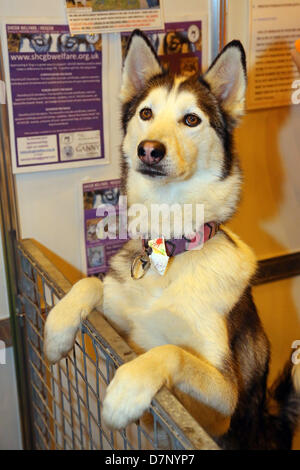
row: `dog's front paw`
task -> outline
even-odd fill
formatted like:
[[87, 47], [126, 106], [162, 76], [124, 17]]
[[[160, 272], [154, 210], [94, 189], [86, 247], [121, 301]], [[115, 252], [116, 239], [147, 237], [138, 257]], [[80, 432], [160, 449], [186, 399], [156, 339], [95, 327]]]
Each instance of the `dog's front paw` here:
[[81, 312], [80, 308], [74, 306], [73, 302], [69, 302], [67, 297], [64, 297], [50, 312], [46, 321], [44, 335], [44, 352], [49, 362], [54, 363], [58, 362], [61, 358], [65, 357], [72, 348], [74, 344], [76, 335], [80, 324]]
[[140, 369], [139, 358], [122, 366], [118, 369], [114, 378], [108, 387], [105, 399], [103, 405], [103, 416], [105, 423], [112, 429], [120, 429], [126, 427], [129, 423], [134, 421], [141, 417], [144, 412], [149, 408], [151, 401], [159, 389], [162, 385], [162, 381], [157, 374], [150, 370]]
[[95, 307], [98, 308], [102, 305], [103, 295], [103, 287], [102, 282], [97, 278], [92, 277], [88, 278], [84, 278], [77, 282], [63, 299], [53, 308], [48, 316], [45, 327], [45, 333], [44, 352], [49, 361], [53, 363], [57, 362], [68, 353], [73, 346], [77, 332], [79, 328], [80, 324]]

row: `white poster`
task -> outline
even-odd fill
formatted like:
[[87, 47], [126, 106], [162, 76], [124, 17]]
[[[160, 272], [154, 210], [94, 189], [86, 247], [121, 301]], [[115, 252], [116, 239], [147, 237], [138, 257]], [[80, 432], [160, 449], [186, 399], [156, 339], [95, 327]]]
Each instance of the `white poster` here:
[[292, 103], [292, 95], [294, 91], [292, 87], [293, 83], [299, 74], [291, 57], [291, 51], [295, 46], [295, 42], [300, 36], [300, 1], [294, 0], [252, 0], [249, 2], [250, 8], [250, 40], [249, 63], [249, 80], [247, 102], [248, 109], [267, 108], [288, 105]]
[[162, 0], [65, 0], [68, 20], [71, 33], [76, 34], [88, 33], [92, 34], [97, 33], [124, 32], [132, 31], [136, 28], [142, 30], [148, 30], [163, 29]]

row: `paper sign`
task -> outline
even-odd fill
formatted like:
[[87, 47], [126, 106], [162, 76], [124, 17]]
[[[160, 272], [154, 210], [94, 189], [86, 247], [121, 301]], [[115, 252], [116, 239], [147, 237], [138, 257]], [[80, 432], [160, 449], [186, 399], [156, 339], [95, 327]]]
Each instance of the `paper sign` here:
[[104, 151], [104, 143], [102, 89], [102, 35], [83, 35], [71, 36], [67, 25], [36, 24], [15, 24], [7, 26], [7, 39], [11, 98], [12, 104], [11, 117], [16, 157], [14, 162], [14, 172], [17, 173], [47, 169], [68, 168], [106, 162]]
[[247, 102], [248, 109], [266, 108], [287, 105], [293, 103], [292, 96], [294, 91], [292, 88], [293, 83], [299, 76], [297, 69], [291, 58], [291, 51], [295, 46], [295, 42], [300, 36], [300, 2], [296, 1], [270, 0], [250, 0], [250, 42], [249, 65], [249, 76]]

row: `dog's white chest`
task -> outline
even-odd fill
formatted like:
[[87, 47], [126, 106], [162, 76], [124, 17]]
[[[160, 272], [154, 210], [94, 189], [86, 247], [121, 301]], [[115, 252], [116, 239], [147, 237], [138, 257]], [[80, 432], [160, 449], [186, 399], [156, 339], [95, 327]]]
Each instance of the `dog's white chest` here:
[[230, 351], [226, 319], [228, 314], [240, 298], [255, 270], [255, 259], [250, 249], [236, 238], [234, 244], [221, 234], [205, 244], [201, 250], [191, 251], [170, 259], [167, 271], [163, 277], [151, 270], [141, 280], [131, 280], [130, 275], [131, 263], [139, 248], [139, 244], [132, 241], [125, 250], [114, 258], [113, 268], [119, 277], [107, 276], [104, 283], [104, 313], [139, 346], [146, 350], [159, 345], [172, 344], [184, 347], [204, 357], [216, 366], [220, 366]]

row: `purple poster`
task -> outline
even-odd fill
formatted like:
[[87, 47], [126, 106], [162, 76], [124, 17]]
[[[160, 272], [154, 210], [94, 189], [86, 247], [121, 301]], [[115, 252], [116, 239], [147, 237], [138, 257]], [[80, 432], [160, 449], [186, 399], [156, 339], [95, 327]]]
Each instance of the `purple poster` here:
[[[150, 40], [164, 67], [174, 73], [183, 75], [188, 77], [193, 75], [202, 73], [202, 21], [187, 21], [183, 22], [166, 23], [164, 31], [150, 31], [146, 33]], [[124, 56], [130, 33], [122, 33], [122, 51]]]
[[22, 168], [38, 167], [41, 171], [45, 165], [60, 167], [81, 166], [98, 162], [104, 159], [102, 96], [102, 50], [101, 35], [90, 35], [86, 34], [71, 36], [68, 27], [63, 25], [7, 25], [7, 35], [14, 132], [16, 155], [15, 170], [20, 172]]
[[[120, 239], [118, 230], [120, 213], [119, 201], [120, 191], [120, 179], [97, 182], [84, 183], [82, 187], [84, 208], [84, 243], [85, 249], [86, 271], [87, 275], [94, 275], [107, 272], [109, 268], [109, 258], [117, 252], [128, 239]], [[99, 207], [108, 206], [112, 206], [114, 214], [114, 222], [106, 211], [99, 215]]]

